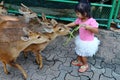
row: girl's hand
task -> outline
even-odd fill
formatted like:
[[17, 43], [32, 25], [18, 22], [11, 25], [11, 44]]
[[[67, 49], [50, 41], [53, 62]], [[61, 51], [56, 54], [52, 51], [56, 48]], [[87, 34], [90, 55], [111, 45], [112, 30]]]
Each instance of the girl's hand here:
[[85, 28], [85, 29], [90, 31], [94, 33], [98, 33], [98, 28], [95, 28], [88, 25], [87, 25], [83, 27]]
[[86, 30], [90, 28], [87, 24], [86, 26], [83, 27], [86, 29]]
[[85, 23], [83, 27], [87, 30], [89, 30], [91, 28], [88, 24], [87, 26]]
[[86, 24], [80, 24], [79, 27], [86, 27]]
[[88, 25], [84, 24], [80, 24], [79, 27], [83, 27], [87, 30], [89, 30], [91, 27]]

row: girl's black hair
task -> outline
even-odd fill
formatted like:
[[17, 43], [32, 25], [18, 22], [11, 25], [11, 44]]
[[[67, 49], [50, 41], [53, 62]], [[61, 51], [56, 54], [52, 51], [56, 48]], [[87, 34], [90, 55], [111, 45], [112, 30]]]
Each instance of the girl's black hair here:
[[[81, 1], [77, 4], [76, 4], [75, 8], [75, 12], [79, 12], [84, 16], [89, 17], [87, 18], [91, 18], [91, 6], [89, 2], [87, 1], [89, 0], [84, 0], [86, 2], [81, 2]], [[83, 0], [82, 0], [82, 1], [83, 1]]]

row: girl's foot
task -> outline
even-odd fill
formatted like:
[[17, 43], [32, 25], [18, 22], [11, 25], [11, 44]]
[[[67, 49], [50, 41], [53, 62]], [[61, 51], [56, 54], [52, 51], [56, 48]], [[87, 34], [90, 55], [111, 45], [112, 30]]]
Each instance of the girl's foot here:
[[84, 65], [80, 67], [79, 72], [82, 72], [80, 73], [87, 71], [89, 67], [88, 65]]
[[77, 66], [82, 66], [83, 65], [82, 62], [78, 61], [79, 60], [74, 60], [73, 62], [72, 60], [72, 65]]

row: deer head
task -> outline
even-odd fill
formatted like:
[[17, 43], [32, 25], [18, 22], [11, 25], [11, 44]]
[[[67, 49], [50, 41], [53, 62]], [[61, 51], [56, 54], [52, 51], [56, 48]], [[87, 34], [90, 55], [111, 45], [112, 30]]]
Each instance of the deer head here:
[[[24, 27], [23, 30], [25, 34], [25, 36], [21, 36], [21, 40], [23, 40], [23, 41], [35, 40], [36, 42], [33, 43], [42, 43], [42, 42], [45, 42], [49, 40], [46, 38], [46, 36], [42, 35], [41, 33], [38, 33], [38, 32], [33, 32], [27, 28]], [[38, 41], [38, 42], [37, 42]]]
[[0, 7], [0, 15], [6, 15], [7, 13], [7, 11], [4, 6], [4, 2], [2, 1], [1, 0]]
[[30, 9], [28, 7], [21, 3], [21, 6], [19, 10], [20, 13], [23, 14], [24, 18], [25, 16], [25, 21], [28, 23], [29, 22], [31, 18], [33, 18], [37, 17], [37, 14]]

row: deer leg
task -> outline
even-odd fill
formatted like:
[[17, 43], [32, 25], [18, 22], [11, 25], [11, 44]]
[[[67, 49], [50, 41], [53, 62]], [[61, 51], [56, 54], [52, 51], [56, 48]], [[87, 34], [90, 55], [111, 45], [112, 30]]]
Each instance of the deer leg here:
[[27, 58], [28, 52], [24, 51], [23, 50], [24, 57], [26, 60], [28, 57]]
[[42, 58], [41, 54], [39, 54], [39, 49], [38, 51], [34, 51], [36, 57], [36, 61], [39, 66], [39, 68], [42, 68], [43, 67]]
[[7, 70], [6, 66], [6, 62], [3, 61], [2, 64], [3, 62], [3, 67], [4, 71], [6, 74], [10, 74], [11, 73]]
[[39, 64], [39, 68], [42, 68], [43, 66], [42, 58], [41, 53], [40, 55], [38, 51]]
[[33, 52], [36, 57], [36, 59], [35, 60], [38, 65], [40, 64], [37, 51], [33, 51]]
[[26, 80], [27, 79], [27, 75], [26, 71], [22, 68], [23, 67], [13, 61], [12, 61], [8, 63], [10, 64], [8, 65], [12, 65], [11, 66], [16, 68], [20, 70], [22, 73], [25, 79]]

